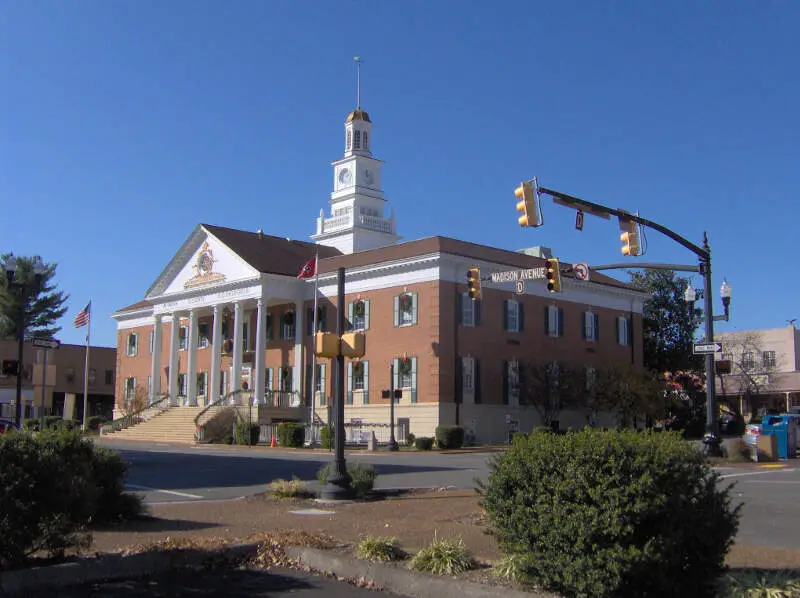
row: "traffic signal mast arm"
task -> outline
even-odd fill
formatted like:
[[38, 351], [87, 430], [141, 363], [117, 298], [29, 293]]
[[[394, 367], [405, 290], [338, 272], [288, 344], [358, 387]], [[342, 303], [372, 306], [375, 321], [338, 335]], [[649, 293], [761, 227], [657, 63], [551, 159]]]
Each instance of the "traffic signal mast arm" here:
[[548, 194], [557, 202], [591, 214], [606, 218], [612, 216], [635, 222], [642, 226], [651, 228], [665, 235], [693, 252], [702, 260], [706, 261], [710, 260], [710, 251], [700, 247], [669, 229], [659, 224], [644, 218], [631, 214], [627, 211], [611, 208], [539, 186], [538, 190], [540, 194]]

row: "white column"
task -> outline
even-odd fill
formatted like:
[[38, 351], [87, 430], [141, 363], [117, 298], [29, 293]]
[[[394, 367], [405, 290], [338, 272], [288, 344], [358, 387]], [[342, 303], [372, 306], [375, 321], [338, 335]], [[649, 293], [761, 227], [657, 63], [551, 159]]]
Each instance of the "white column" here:
[[171, 325], [170, 336], [170, 352], [168, 382], [168, 390], [171, 405], [177, 405], [178, 397], [179, 352], [179, 336], [180, 332], [179, 325], [179, 318], [177, 314], [172, 314], [170, 321]]
[[304, 322], [304, 302], [295, 302], [295, 348], [293, 382], [293, 390], [297, 393], [302, 401], [302, 389], [304, 369], [303, 366], [303, 348]]
[[213, 310], [213, 318], [211, 348], [211, 369], [209, 377], [209, 389], [207, 389], [207, 393], [210, 403], [220, 399], [219, 390], [221, 379], [221, 350], [224, 339], [221, 338], [221, 332], [222, 310], [221, 306], [214, 305]]
[[264, 404], [265, 370], [266, 330], [266, 315], [267, 309], [266, 302], [263, 297], [259, 297], [257, 301], [257, 320], [256, 331], [255, 354], [255, 371], [253, 376], [254, 392], [254, 402], [260, 404]]
[[161, 356], [162, 334], [162, 323], [160, 315], [155, 315], [153, 325], [153, 350], [151, 358], [151, 387], [150, 404], [156, 401], [161, 391]]
[[198, 337], [197, 314], [196, 310], [192, 309], [189, 312], [188, 346], [187, 371], [187, 389], [186, 406], [197, 406], [197, 355]]
[[242, 361], [243, 324], [242, 303], [237, 301], [234, 305], [234, 325], [233, 348], [232, 378], [230, 386], [231, 391], [239, 391], [242, 387], [241, 383]]

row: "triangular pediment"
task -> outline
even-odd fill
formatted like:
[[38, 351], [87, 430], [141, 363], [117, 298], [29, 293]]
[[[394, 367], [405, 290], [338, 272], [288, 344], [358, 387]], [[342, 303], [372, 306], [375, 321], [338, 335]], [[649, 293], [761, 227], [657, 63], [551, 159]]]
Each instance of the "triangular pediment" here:
[[145, 295], [149, 299], [165, 295], [174, 295], [207, 288], [209, 289], [241, 281], [259, 279], [260, 273], [237, 254], [202, 226], [198, 225], [183, 245], [173, 257]]

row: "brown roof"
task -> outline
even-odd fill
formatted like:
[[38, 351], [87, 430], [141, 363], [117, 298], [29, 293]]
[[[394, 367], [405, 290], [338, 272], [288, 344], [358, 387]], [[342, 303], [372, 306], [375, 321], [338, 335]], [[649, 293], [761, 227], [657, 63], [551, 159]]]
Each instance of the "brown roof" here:
[[119, 309], [117, 313], [121, 312], [132, 311], [152, 306], [152, 302], [148, 300], [142, 300], [135, 303], [120, 309]]
[[[331, 257], [320, 261], [320, 273], [330, 273], [341, 267], [349, 268], [366, 266], [389, 261], [398, 261], [432, 253], [445, 253], [478, 260], [482, 260], [510, 266], [514, 268], [528, 268], [544, 265], [545, 259], [513, 251], [468, 242], [446, 237], [435, 236], [356, 253]], [[627, 289], [632, 289], [631, 285], [597, 272], [591, 272], [591, 282]], [[572, 264], [561, 261], [562, 265], [571, 266]], [[565, 277], [574, 277], [571, 273]]]
[[304, 264], [315, 256], [315, 252], [319, 250], [320, 259], [342, 255], [338, 249], [309, 242], [295, 240], [223, 227], [204, 224], [202, 226], [232, 250], [254, 268], [261, 272], [289, 276], [297, 276]]

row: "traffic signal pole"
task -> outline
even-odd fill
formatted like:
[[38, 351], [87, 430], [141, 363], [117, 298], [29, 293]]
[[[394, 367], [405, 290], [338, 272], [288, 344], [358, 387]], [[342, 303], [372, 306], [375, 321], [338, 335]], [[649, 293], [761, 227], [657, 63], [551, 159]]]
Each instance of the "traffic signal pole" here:
[[[543, 187], [537, 186], [539, 194], [549, 194], [556, 203], [607, 219], [614, 216], [622, 220], [631, 221], [659, 232], [691, 251], [698, 257], [700, 263], [697, 269], [704, 277], [705, 338], [707, 343], [714, 343], [714, 321], [712, 299], [711, 252], [706, 233], [704, 231], [702, 248], [664, 226], [621, 209], [615, 209]], [[714, 366], [714, 354], [706, 354], [705, 359], [706, 381], [706, 420], [705, 433], [703, 441], [706, 455], [718, 457], [721, 453], [720, 447], [721, 441], [718, 428]], [[635, 267], [646, 267], [646, 264], [636, 264]], [[611, 269], [609, 265], [603, 269]]]

